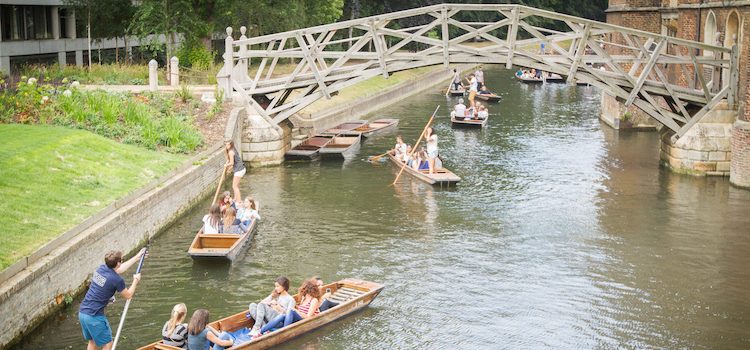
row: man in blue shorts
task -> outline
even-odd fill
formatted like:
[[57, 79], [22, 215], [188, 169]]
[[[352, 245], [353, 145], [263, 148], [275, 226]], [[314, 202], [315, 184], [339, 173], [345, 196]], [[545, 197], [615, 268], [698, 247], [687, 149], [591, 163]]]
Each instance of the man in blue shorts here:
[[105, 256], [105, 264], [101, 265], [93, 274], [91, 283], [79, 309], [79, 319], [82, 329], [84, 339], [88, 341], [87, 350], [94, 350], [98, 349], [107, 350], [111, 349], [113, 341], [111, 328], [103, 310], [113, 299], [115, 292], [120, 292], [124, 299], [130, 299], [134, 294], [137, 285], [141, 277], [140, 273], [134, 275], [132, 284], [130, 288], [126, 288], [125, 282], [120, 275], [129, 269], [132, 265], [136, 264], [145, 252], [145, 248], [126, 262], [122, 263], [122, 251], [109, 251]]

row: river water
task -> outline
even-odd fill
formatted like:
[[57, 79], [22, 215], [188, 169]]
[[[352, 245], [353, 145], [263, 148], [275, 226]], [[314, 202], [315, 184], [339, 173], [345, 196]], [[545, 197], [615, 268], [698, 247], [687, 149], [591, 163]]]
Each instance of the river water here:
[[[174, 303], [186, 302], [190, 313], [197, 308], [209, 308], [212, 320], [237, 312], [270, 293], [277, 275], [289, 276], [295, 288], [303, 278], [318, 274], [326, 281], [352, 277], [380, 282], [387, 286], [371, 307], [283, 345], [279, 349], [508, 349], [659, 348], [677, 349], [750, 348], [750, 192], [733, 188], [725, 178], [697, 178], [674, 174], [658, 166], [659, 139], [656, 132], [617, 132], [598, 121], [600, 92], [593, 87], [571, 87], [563, 84], [525, 85], [512, 81], [512, 72], [493, 68], [486, 72], [489, 87], [504, 96], [502, 103], [489, 107], [492, 115], [486, 130], [451, 129], [447, 114], [449, 101], [436, 88], [372, 115], [400, 117], [399, 133], [410, 143], [415, 141], [434, 107], [441, 105], [435, 125], [446, 166], [464, 179], [455, 189], [432, 188], [405, 175], [397, 186], [389, 186], [396, 172], [389, 163], [370, 164], [362, 159], [382, 152], [394, 143], [394, 134], [366, 140], [359, 158], [348, 162], [301, 162], [251, 170], [241, 186], [261, 202], [263, 219], [252, 242], [234, 264], [193, 262], [185, 252], [211, 199], [206, 199], [154, 240], [143, 273], [143, 280], [129, 311], [121, 345], [126, 350], [157, 339]], [[83, 348], [76, 302], [50, 319], [15, 348], [22, 349]], [[112, 326], [116, 328], [124, 302], [120, 300], [106, 310]]]

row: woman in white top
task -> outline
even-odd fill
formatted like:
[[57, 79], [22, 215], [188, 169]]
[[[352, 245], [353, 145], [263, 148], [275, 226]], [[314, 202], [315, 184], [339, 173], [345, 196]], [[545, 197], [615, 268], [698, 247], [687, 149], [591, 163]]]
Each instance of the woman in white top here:
[[428, 165], [429, 165], [429, 173], [432, 174], [435, 168], [435, 161], [438, 156], [438, 140], [437, 136], [432, 128], [433, 127], [428, 127], [426, 136]]
[[408, 145], [404, 143], [402, 138], [399, 134], [397, 137], [397, 142], [395, 146], [394, 147], [394, 154], [396, 158], [404, 162], [408, 160]]
[[221, 210], [218, 204], [213, 204], [210, 209], [209, 214], [205, 215], [203, 219], [204, 225], [202, 230], [204, 234], [218, 234], [222, 219]]

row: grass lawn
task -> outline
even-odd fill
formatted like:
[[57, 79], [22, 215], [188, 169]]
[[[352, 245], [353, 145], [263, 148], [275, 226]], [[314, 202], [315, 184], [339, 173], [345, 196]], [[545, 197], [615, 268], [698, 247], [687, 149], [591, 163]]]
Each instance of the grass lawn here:
[[135, 146], [122, 144], [86, 131], [54, 126], [36, 125], [4, 124], [0, 126], [0, 214], [0, 227], [4, 228], [0, 236], [0, 271], [40, 247], [111, 203], [175, 168], [185, 160], [186, 156], [148, 150]]

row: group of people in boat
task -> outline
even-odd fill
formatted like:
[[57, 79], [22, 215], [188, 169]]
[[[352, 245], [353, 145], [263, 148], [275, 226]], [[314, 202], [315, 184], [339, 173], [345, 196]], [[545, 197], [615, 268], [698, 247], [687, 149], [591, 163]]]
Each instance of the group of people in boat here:
[[232, 197], [230, 191], [225, 191], [210, 208], [208, 213], [203, 218], [203, 225], [202, 232], [205, 234], [217, 234], [221, 233], [228, 234], [242, 234], [246, 233], [254, 220], [260, 220], [261, 218], [258, 211], [259, 207], [258, 202], [249, 196], [242, 200], [235, 201]]
[[430, 174], [434, 173], [436, 169], [442, 168], [442, 162], [439, 157], [438, 146], [438, 138], [432, 127], [428, 127], [425, 134], [426, 143], [426, 147], [419, 146], [417, 150], [414, 150], [411, 145], [404, 143], [402, 136], [398, 135], [396, 139], [396, 144], [391, 151], [396, 159], [406, 164], [406, 166], [418, 171], [426, 171]]
[[[287, 277], [282, 276], [275, 279], [273, 291], [264, 299], [256, 303], [249, 304], [247, 318], [255, 320], [249, 332], [250, 341], [263, 335], [283, 328], [301, 320], [307, 319], [339, 305], [330, 299], [331, 295], [330, 289], [323, 290], [324, 283], [320, 277], [314, 277], [304, 280], [298, 290], [298, 301], [289, 293], [290, 281]], [[243, 342], [249, 339], [238, 339], [233, 335], [224, 331], [218, 331], [209, 325], [209, 312], [205, 309], [197, 309], [193, 314], [188, 323], [184, 323], [187, 313], [187, 307], [183, 302], [174, 306], [169, 319], [162, 328], [162, 344], [192, 350], [207, 350], [212, 343], [215, 350], [233, 346], [237, 342]]]
[[488, 110], [486, 106], [478, 102], [468, 107], [464, 104], [464, 101], [461, 97], [458, 102], [454, 107], [454, 108], [451, 112], [451, 117], [457, 119], [462, 118], [465, 120], [483, 120], [488, 118], [489, 114]]
[[465, 91], [468, 87], [469, 94], [468, 98], [471, 106], [473, 107], [475, 103], [475, 96], [478, 94], [491, 94], [491, 92], [486, 89], [484, 82], [484, 73], [482, 70], [482, 66], [478, 66], [476, 70], [465, 78], [468, 84], [464, 85], [463, 81], [457, 69], [453, 70], [452, 90], [457, 91]]

